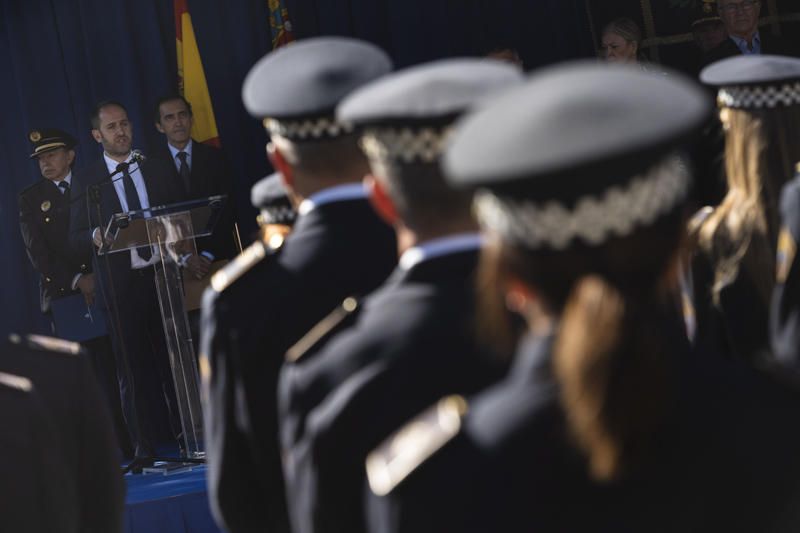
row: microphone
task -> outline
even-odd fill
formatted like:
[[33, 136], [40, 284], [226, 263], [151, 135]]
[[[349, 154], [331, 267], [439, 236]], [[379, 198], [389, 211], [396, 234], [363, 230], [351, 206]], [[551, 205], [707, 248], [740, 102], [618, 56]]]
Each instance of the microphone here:
[[130, 156], [131, 154], [132, 161], [135, 162], [140, 165], [145, 162], [147, 158], [140, 150], [136, 149], [134, 149], [135, 150], [132, 150]]

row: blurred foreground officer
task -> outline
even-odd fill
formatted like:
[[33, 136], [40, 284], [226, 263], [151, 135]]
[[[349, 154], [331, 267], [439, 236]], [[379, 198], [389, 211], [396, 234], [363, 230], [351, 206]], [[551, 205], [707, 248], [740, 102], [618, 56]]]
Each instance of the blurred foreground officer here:
[[51, 300], [73, 294], [72, 286], [74, 278], [79, 277], [77, 286], [90, 304], [95, 297], [94, 280], [87, 263], [82, 264], [76, 261], [69, 242], [70, 205], [72, 178], [72, 166], [74, 162], [76, 141], [71, 135], [56, 129], [33, 130], [28, 135], [34, 151], [29, 158], [37, 160], [43, 178], [19, 194], [20, 228], [30, 261], [40, 276], [40, 299], [42, 313], [49, 313]]
[[[24, 338], [12, 334], [11, 340], [4, 346], [0, 360], [0, 371], [23, 376], [32, 382], [53, 422], [58, 438], [62, 466], [67, 469], [69, 485], [67, 492], [77, 500], [76, 509], [80, 532], [109, 533], [121, 531], [124, 506], [124, 484], [118, 461], [117, 448], [104, 398], [97, 384], [85, 354], [78, 344], [48, 337], [32, 336]], [[53, 449], [56, 445], [48, 442], [48, 448]]]
[[508, 380], [473, 398], [446, 397], [387, 441], [366, 460], [372, 495], [368, 502], [372, 531], [454, 532], [471, 531], [795, 531], [800, 470], [796, 417], [798, 395], [771, 382], [703, 366], [707, 361], [691, 353], [672, 299], [684, 230], [684, 208], [692, 181], [677, 149], [703, 126], [710, 112], [703, 89], [677, 74], [663, 77], [624, 67], [579, 63], [543, 70], [520, 89], [506, 93], [462, 122], [445, 156], [445, 171], [457, 187], [476, 188], [476, 212], [488, 238], [481, 267], [498, 295], [527, 321], [530, 333], [520, 347]]
[[[276, 412], [277, 375], [287, 349], [348, 296], [367, 294], [386, 278], [396, 262], [396, 243], [391, 230], [370, 207], [360, 179], [370, 171], [350, 127], [335, 120], [334, 109], [341, 99], [360, 86], [391, 71], [389, 56], [371, 44], [347, 38], [313, 38], [269, 54], [253, 67], [243, 86], [243, 100], [252, 115], [262, 118], [272, 138], [268, 151], [298, 207], [298, 216], [290, 236], [252, 246], [229, 267], [214, 276], [204, 297], [202, 354], [207, 405], [206, 434], [209, 465], [209, 490], [212, 508], [218, 521], [231, 531], [288, 531], [288, 521], [278, 446]], [[232, 309], [248, 310], [244, 317]]]
[[19, 533], [77, 533], [82, 531], [78, 519], [78, 508], [68, 469], [63, 465], [58, 432], [53, 427], [51, 416], [30, 379], [0, 372], [0, 425], [3, 429], [0, 435], [0, 526], [3, 531]]
[[261, 232], [261, 237], [264, 242], [269, 242], [275, 234], [286, 237], [291, 230], [297, 216], [296, 212], [281, 177], [277, 172], [260, 179], [251, 189], [251, 204], [260, 211], [257, 219]]
[[[778, 250], [776, 263], [776, 283], [772, 303], [770, 319], [771, 331], [771, 342], [775, 357], [782, 362], [800, 370], [800, 262], [797, 255], [797, 246], [800, 241], [800, 163], [798, 165], [796, 178], [784, 187], [781, 197], [780, 207], [783, 226], [778, 241]], [[800, 99], [800, 89], [797, 94]]]
[[769, 359], [768, 311], [775, 282], [775, 263], [780, 231], [779, 195], [782, 187], [792, 179], [795, 164], [800, 158], [800, 59], [771, 56], [730, 58], [708, 67], [700, 75], [704, 83], [719, 88], [718, 103], [725, 134], [725, 162], [728, 186], [727, 196], [702, 225], [699, 235], [700, 253], [694, 264], [695, 306], [698, 326], [696, 342], [699, 346], [746, 361]]
[[319, 354], [297, 354], [298, 360], [288, 360], [281, 374], [279, 401], [284, 468], [294, 533], [364, 531], [362, 498], [365, 481], [363, 466], [365, 455], [397, 427], [442, 395], [474, 393], [502, 377], [504, 365], [479, 346], [476, 336], [474, 278], [481, 240], [470, 211], [471, 195], [451, 190], [440, 173], [439, 158], [457, 117], [483, 96], [523, 81], [519, 68], [491, 60], [464, 59], [438, 62], [402, 71], [373, 82], [346, 99], [338, 109], [337, 118], [362, 130], [361, 144], [373, 170], [370, 182], [373, 205], [395, 229], [402, 254], [397, 268], [388, 281], [365, 301], [356, 325], [332, 339]]

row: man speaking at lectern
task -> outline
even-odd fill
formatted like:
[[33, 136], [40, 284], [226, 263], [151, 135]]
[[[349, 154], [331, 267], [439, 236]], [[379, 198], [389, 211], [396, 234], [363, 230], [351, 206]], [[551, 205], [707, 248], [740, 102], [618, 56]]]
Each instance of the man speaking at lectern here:
[[74, 177], [70, 238], [72, 248], [82, 262], [94, 257], [95, 269], [108, 310], [108, 315], [114, 340], [118, 379], [124, 415], [137, 459], [155, 456], [158, 421], [168, 422], [173, 436], [179, 433], [178, 415], [154, 278], [154, 267], [161, 261], [155, 248], [145, 247], [98, 257], [96, 251], [102, 241], [101, 232], [114, 214], [170, 204], [181, 199], [181, 193], [172, 177], [172, 169], [162, 161], [145, 158], [132, 150], [133, 132], [125, 107], [118, 102], [107, 101], [97, 104], [91, 116], [92, 136], [104, 149], [102, 158], [78, 172]]

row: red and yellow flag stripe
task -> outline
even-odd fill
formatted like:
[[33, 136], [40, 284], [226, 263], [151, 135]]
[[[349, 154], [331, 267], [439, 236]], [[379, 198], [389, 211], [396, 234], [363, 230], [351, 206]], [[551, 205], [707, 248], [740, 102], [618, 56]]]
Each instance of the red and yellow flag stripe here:
[[174, 0], [175, 27], [176, 37], [177, 61], [180, 93], [191, 103], [193, 112], [193, 120], [192, 137], [198, 141], [208, 144], [219, 146], [220, 142], [217, 126], [210, 95], [186, 0]]

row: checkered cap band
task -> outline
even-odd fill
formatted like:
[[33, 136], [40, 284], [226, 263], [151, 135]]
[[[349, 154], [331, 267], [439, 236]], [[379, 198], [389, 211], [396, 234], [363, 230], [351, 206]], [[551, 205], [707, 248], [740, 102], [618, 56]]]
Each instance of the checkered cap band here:
[[296, 211], [289, 206], [281, 206], [269, 207], [261, 209], [262, 221], [266, 224], [290, 224], [296, 219]]
[[644, 175], [635, 178], [625, 185], [612, 187], [599, 196], [583, 196], [571, 208], [554, 201], [543, 204], [508, 198], [502, 198], [486, 190], [476, 193], [475, 206], [477, 217], [483, 227], [497, 233], [502, 237], [531, 249], [548, 248], [565, 251], [573, 240], [580, 240], [590, 245], [598, 246], [615, 236], [623, 237], [632, 234], [637, 228], [649, 225], [675, 207], [687, 196], [690, 185], [690, 175], [684, 161], [677, 157], [672, 157]]
[[721, 89], [718, 95], [718, 105], [723, 108], [748, 109], [772, 109], [778, 107], [786, 107], [800, 105], [800, 82], [774, 86], [732, 87]]
[[407, 128], [382, 128], [368, 129], [361, 140], [361, 145], [368, 158], [378, 160], [389, 160], [396, 162], [409, 164], [414, 163], [433, 163], [438, 161], [453, 130], [449, 127], [441, 128], [426, 127], [422, 128]]
[[332, 117], [322, 117], [318, 118], [308, 119], [295, 121], [289, 120], [283, 121], [270, 118], [264, 119], [264, 127], [272, 134], [277, 135], [295, 141], [333, 139], [351, 133], [355, 130], [352, 125], [338, 122]]

